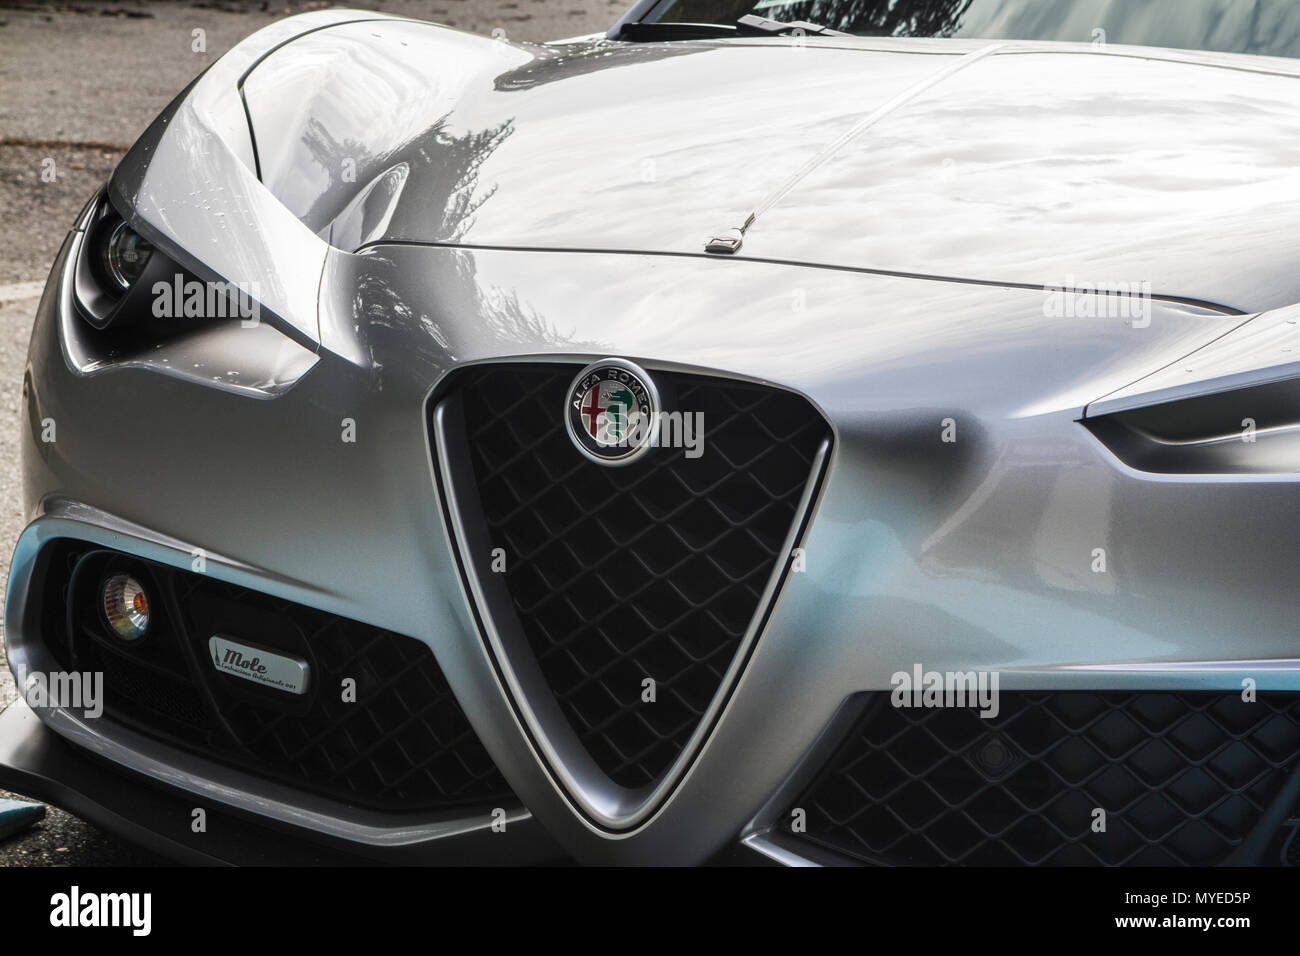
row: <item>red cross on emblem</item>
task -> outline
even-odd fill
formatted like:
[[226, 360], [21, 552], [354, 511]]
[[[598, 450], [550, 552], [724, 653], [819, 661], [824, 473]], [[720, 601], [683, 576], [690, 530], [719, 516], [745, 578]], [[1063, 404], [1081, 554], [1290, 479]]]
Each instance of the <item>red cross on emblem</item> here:
[[597, 437], [598, 423], [598, 418], [601, 413], [606, 411], [606, 407], [601, 405], [599, 400], [600, 386], [598, 385], [590, 390], [580, 410], [583, 417], [584, 424], [593, 439]]

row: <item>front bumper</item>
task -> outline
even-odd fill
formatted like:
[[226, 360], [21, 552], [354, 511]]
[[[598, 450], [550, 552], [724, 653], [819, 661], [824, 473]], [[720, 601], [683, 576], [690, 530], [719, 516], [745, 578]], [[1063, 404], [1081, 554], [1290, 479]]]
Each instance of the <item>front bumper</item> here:
[[[407, 842], [367, 843], [280, 821], [261, 813], [246, 811], [162, 782], [159, 778], [126, 771], [73, 744], [47, 727], [21, 699], [0, 712], [0, 788], [34, 797], [79, 816], [107, 832], [167, 860], [192, 865], [236, 865], [318, 866], [375, 864], [416, 865], [454, 861], [461, 865], [542, 862], [564, 858], [558, 847], [536, 823], [525, 816], [509, 822], [510, 839], [487, 837], [481, 827], [456, 835]], [[193, 830], [194, 810], [202, 807], [205, 817], [203, 833]]]

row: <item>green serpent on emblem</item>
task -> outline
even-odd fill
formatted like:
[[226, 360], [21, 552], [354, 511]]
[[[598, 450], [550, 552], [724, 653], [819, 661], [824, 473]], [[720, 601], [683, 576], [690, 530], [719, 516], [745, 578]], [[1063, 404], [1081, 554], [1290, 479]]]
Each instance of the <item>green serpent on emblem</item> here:
[[633, 407], [635, 400], [631, 391], [623, 386], [616, 389], [611, 389], [606, 399], [607, 405], [605, 410], [607, 426], [607, 433], [613, 443], [622, 443], [627, 439], [629, 429], [628, 410]]

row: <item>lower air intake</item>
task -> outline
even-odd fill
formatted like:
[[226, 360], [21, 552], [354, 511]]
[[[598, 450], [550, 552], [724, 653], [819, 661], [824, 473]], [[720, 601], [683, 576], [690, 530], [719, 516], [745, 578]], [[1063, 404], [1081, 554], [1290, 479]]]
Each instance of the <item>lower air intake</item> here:
[[[221, 763], [350, 805], [385, 811], [423, 811], [516, 804], [507, 785], [474, 732], [428, 646], [421, 641], [221, 581], [66, 540], [51, 546], [43, 603], [43, 636], [54, 655], [69, 669], [104, 673], [105, 718]], [[310, 662], [310, 690], [300, 697], [217, 672], [209, 658], [208, 637], [227, 634]], [[95, 593], [107, 569], [118, 566], [145, 582], [156, 613], [147, 637], [130, 645], [114, 639], [96, 613]], [[353, 690], [344, 700], [345, 680]]]
[[[1291, 830], [1277, 825], [1276, 802], [1295, 803], [1287, 783], [1300, 768], [1300, 694], [1261, 692], [1255, 703], [1231, 693], [1061, 693], [1001, 693], [1000, 714], [987, 719], [971, 708], [902, 709], [891, 706], [888, 694], [873, 695], [863, 716], [833, 758], [794, 806], [803, 809], [807, 830], [798, 837], [862, 861], [890, 865], [1096, 865], [1205, 866], [1236, 862], [1289, 863]], [[1105, 832], [1094, 830], [1098, 809], [1105, 811]]]

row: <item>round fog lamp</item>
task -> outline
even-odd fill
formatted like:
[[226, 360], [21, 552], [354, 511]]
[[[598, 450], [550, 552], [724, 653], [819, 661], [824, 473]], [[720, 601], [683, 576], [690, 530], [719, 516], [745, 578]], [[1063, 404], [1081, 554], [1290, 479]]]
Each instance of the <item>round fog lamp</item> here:
[[102, 588], [102, 605], [107, 622], [117, 637], [127, 641], [133, 641], [142, 637], [148, 628], [150, 617], [150, 601], [142, 584], [132, 576], [118, 573], [106, 579]]

